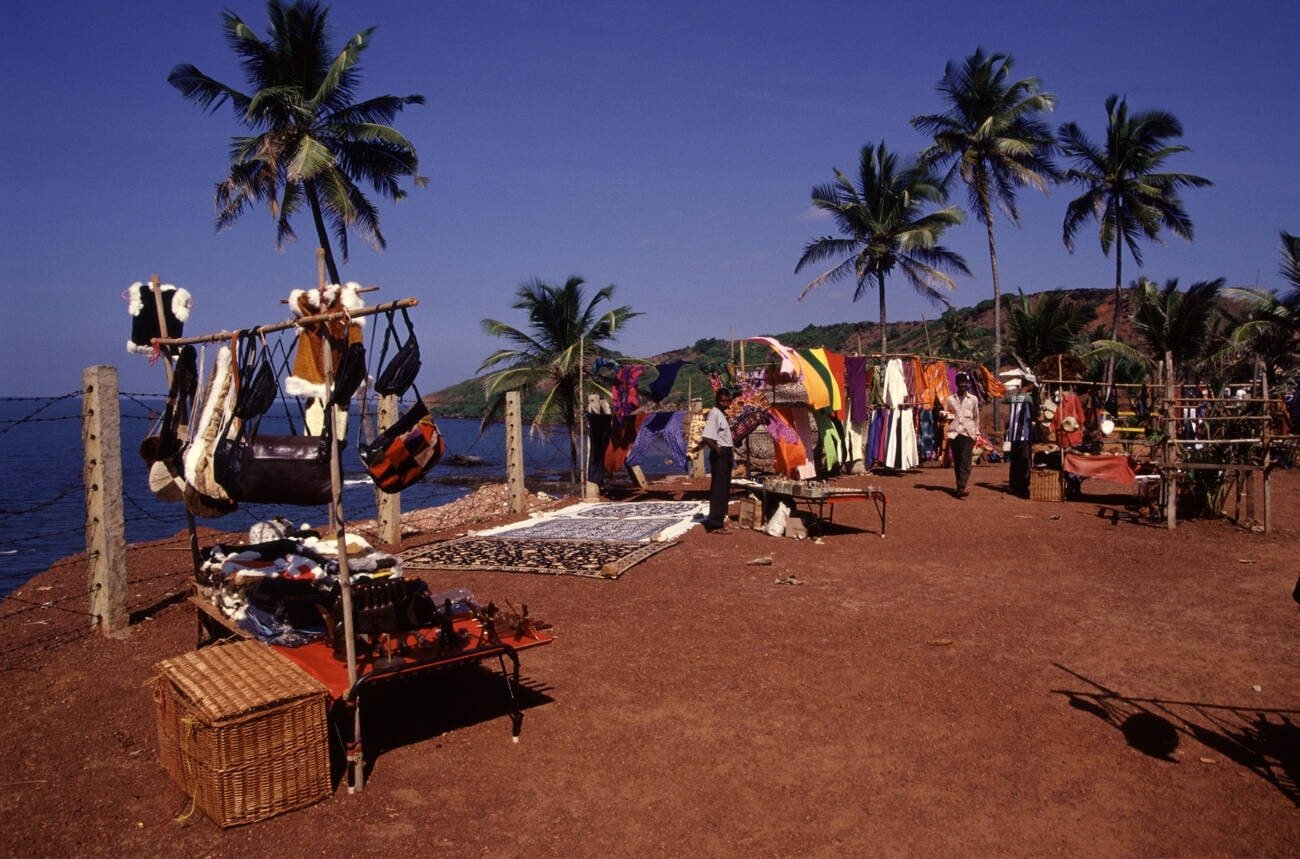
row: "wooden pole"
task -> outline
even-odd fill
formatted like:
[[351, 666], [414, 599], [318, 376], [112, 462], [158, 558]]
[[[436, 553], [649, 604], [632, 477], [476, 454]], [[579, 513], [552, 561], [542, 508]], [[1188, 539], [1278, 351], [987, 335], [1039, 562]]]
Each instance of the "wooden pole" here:
[[90, 611], [92, 627], [98, 625], [103, 635], [115, 637], [125, 634], [128, 626], [126, 560], [124, 525], [118, 373], [114, 366], [96, 365], [83, 370], [82, 434], [83, 438], [83, 477], [86, 511], [86, 547], [91, 600]]
[[[387, 548], [399, 548], [401, 541], [401, 516], [400, 493], [387, 493], [375, 487], [378, 534], [379, 541]], [[379, 397], [378, 404], [377, 432], [382, 433], [397, 420], [399, 411], [399, 401], [397, 395], [390, 394]]]
[[1176, 510], [1178, 490], [1177, 465], [1177, 454], [1178, 446], [1174, 442], [1177, 429], [1177, 417], [1174, 412], [1175, 408], [1176, 391], [1174, 379], [1172, 351], [1166, 350], [1164, 357], [1165, 390], [1167, 415], [1166, 422], [1167, 443], [1165, 449], [1163, 474], [1166, 486], [1166, 524], [1168, 530], [1176, 530]]
[[510, 508], [516, 515], [526, 512], [526, 493], [524, 477], [521, 395], [519, 391], [507, 391], [505, 398], [506, 462], [508, 495]]

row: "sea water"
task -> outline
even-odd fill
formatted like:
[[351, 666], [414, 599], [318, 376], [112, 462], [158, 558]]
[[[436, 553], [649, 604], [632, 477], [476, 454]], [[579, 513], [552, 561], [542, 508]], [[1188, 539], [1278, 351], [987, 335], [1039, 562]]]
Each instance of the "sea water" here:
[[[79, 393], [49, 398], [0, 398], [0, 599], [60, 559], [85, 550], [85, 496], [81, 415], [82, 401]], [[496, 422], [480, 433], [478, 420], [434, 417], [447, 443], [445, 458], [419, 482], [401, 492], [401, 509], [409, 511], [450, 503], [470, 493], [479, 483], [505, 481], [504, 427]], [[127, 544], [173, 536], [187, 527], [183, 504], [159, 502], [148, 489], [148, 467], [139, 455], [140, 442], [155, 429], [164, 405], [162, 398], [125, 394], [121, 398], [121, 462], [123, 475], [125, 535]], [[524, 466], [528, 481], [567, 482], [569, 475], [568, 438], [562, 427], [540, 435], [525, 429]], [[343, 452], [343, 512], [350, 521], [375, 517], [375, 491], [357, 456], [356, 443], [360, 420], [354, 405], [347, 448]], [[217, 519], [197, 519], [198, 524], [234, 532], [245, 531], [255, 522], [277, 516], [318, 527], [327, 521], [326, 508], [243, 504], [234, 512]], [[275, 433], [287, 432], [288, 422], [279, 403], [265, 417], [262, 430]], [[642, 465], [646, 474], [668, 473], [661, 456]], [[473, 464], [451, 464], [456, 454], [473, 460]]]

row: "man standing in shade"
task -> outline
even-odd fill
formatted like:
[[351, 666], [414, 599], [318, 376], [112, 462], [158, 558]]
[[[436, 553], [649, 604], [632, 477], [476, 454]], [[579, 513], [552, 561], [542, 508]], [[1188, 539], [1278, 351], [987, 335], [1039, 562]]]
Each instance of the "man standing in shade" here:
[[1005, 439], [1009, 444], [1009, 490], [1013, 494], [1025, 499], [1030, 496], [1030, 474], [1032, 462], [1032, 446], [1035, 414], [1034, 395], [1035, 377], [1029, 373], [1024, 373], [1017, 391], [1009, 397], [1010, 409]]
[[729, 389], [721, 387], [715, 395], [715, 404], [708, 414], [702, 436], [702, 441], [710, 450], [709, 462], [711, 473], [709, 500], [709, 512], [704, 524], [705, 529], [711, 533], [728, 533], [727, 523], [731, 476], [734, 462], [732, 434], [725, 411], [732, 402], [733, 396]]
[[979, 431], [979, 399], [973, 392], [969, 376], [964, 371], [956, 374], [957, 393], [949, 396], [945, 403], [945, 412], [948, 418], [946, 433], [954, 467], [956, 484], [955, 498], [965, 498], [968, 494], [966, 487], [970, 476], [973, 450]]

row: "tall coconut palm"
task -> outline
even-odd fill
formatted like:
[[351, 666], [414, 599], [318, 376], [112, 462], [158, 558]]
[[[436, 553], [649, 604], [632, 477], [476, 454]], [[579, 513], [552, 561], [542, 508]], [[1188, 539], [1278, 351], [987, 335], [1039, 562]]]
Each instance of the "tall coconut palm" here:
[[[1063, 124], [1058, 131], [1060, 152], [1074, 163], [1065, 173], [1065, 180], [1084, 189], [1082, 194], [1068, 204], [1063, 224], [1063, 242], [1072, 253], [1076, 232], [1089, 218], [1098, 221], [1100, 246], [1107, 257], [1115, 246], [1115, 307], [1111, 338], [1117, 341], [1122, 307], [1122, 252], [1126, 245], [1136, 265], [1142, 267], [1141, 240], [1158, 241], [1164, 229], [1190, 242], [1195, 231], [1179, 194], [1181, 188], [1210, 186], [1212, 181], [1192, 174], [1162, 171], [1171, 156], [1188, 151], [1188, 147], [1167, 142], [1182, 136], [1183, 128], [1178, 119], [1168, 112], [1155, 110], [1129, 115], [1127, 100], [1113, 94], [1106, 99], [1107, 128], [1104, 146], [1094, 142], [1073, 122]], [[1108, 383], [1113, 369], [1113, 361], [1106, 371]]]
[[329, 46], [328, 10], [312, 0], [268, 0], [267, 9], [270, 26], [266, 40], [232, 12], [221, 14], [226, 42], [239, 58], [249, 87], [248, 94], [211, 78], [190, 64], [175, 65], [167, 80], [187, 99], [212, 112], [229, 102], [239, 122], [253, 134], [231, 138], [229, 173], [216, 187], [217, 229], [232, 225], [251, 204], [267, 203], [276, 222], [276, 249], [295, 237], [290, 220], [305, 205], [309, 208], [332, 283], [340, 280], [329, 236], [332, 230], [344, 261], [348, 259], [348, 230], [352, 230], [378, 251], [386, 246], [376, 207], [358, 185], [364, 182], [383, 197], [395, 201], [407, 196], [398, 181], [410, 176], [416, 185], [424, 185], [413, 145], [388, 124], [408, 105], [425, 103], [422, 95], [382, 96], [354, 102], [359, 80], [358, 62], [370, 42], [373, 26], [352, 37], [336, 55]]
[[958, 179], [967, 187], [971, 209], [986, 229], [994, 298], [994, 372], [1000, 371], [1003, 350], [1002, 303], [993, 210], [996, 205], [1013, 225], [1019, 225], [1018, 189], [1029, 186], [1043, 192], [1060, 177], [1051, 157], [1056, 145], [1050, 127], [1038, 116], [1055, 108], [1056, 96], [1041, 91], [1038, 77], [1012, 79], [1013, 57], [1001, 53], [985, 54], [981, 47], [959, 65], [949, 61], [936, 88], [947, 108], [943, 113], [913, 116], [911, 125], [934, 139], [920, 157], [946, 170], [945, 183]]
[[579, 386], [582, 358], [600, 354], [602, 344], [612, 340], [625, 322], [641, 314], [624, 305], [601, 311], [598, 306], [611, 300], [616, 287], [611, 283], [587, 299], [582, 278], [573, 275], [562, 285], [552, 285], [535, 278], [519, 285], [512, 308], [526, 312], [529, 325], [522, 329], [491, 318], [481, 321], [485, 333], [510, 341], [514, 346], [493, 352], [479, 367], [479, 372], [501, 366], [483, 380], [484, 389], [491, 401], [483, 420], [484, 425], [500, 412], [507, 392], [517, 390], [525, 394], [545, 387], [545, 396], [532, 424], [536, 430], [559, 419], [564, 422], [570, 439], [571, 479], [577, 480], [578, 468], [577, 430], [581, 397]]
[[855, 284], [854, 301], [862, 296], [873, 278], [878, 289], [882, 353], [887, 352], [886, 276], [897, 267], [919, 294], [937, 303], [948, 304], [944, 290], [955, 290], [955, 283], [945, 270], [970, 274], [964, 258], [937, 243], [947, 229], [963, 221], [961, 210], [950, 206], [927, 212], [926, 207], [946, 201], [945, 189], [924, 164], [911, 163], [901, 166], [883, 141], [876, 147], [864, 146], [861, 150], [857, 188], [845, 174], [835, 168], [835, 182], [812, 188], [812, 205], [831, 214], [843, 236], [827, 236], [809, 241], [795, 268], [796, 274], [809, 264], [843, 256], [842, 260], [810, 282], [800, 295], [800, 300], [817, 287], [852, 276]]

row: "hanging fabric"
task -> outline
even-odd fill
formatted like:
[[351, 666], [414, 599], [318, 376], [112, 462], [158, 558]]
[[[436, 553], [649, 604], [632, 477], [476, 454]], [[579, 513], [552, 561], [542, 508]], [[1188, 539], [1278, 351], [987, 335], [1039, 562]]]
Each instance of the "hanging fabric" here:
[[614, 382], [611, 391], [613, 402], [613, 413], [620, 418], [625, 418], [634, 413], [640, 406], [640, 399], [638, 387], [639, 380], [645, 369], [644, 365], [628, 365], [619, 367], [615, 374]]
[[668, 396], [682, 367], [686, 362], [681, 360], [656, 365], [657, 374], [656, 379], [648, 386], [648, 395], [654, 402], [658, 403]]
[[[163, 327], [165, 322], [167, 338], [178, 338], [183, 336], [183, 328], [190, 315], [192, 300], [190, 293], [171, 284], [156, 284], [161, 301], [155, 295], [155, 284], [135, 281], [124, 294], [128, 301], [128, 311], [132, 319], [131, 333], [126, 345], [127, 351], [138, 354], [154, 354], [152, 339], [163, 337]], [[162, 319], [158, 313], [159, 305], [162, 310]]]
[[237, 505], [216, 479], [214, 471], [214, 455], [222, 430], [234, 408], [237, 392], [233, 377], [233, 362], [231, 346], [222, 345], [217, 352], [209, 378], [203, 407], [198, 420], [191, 428], [190, 440], [184, 455], [184, 476], [186, 485], [183, 491], [186, 508], [196, 516], [210, 518], [219, 517], [235, 510]]
[[658, 440], [662, 440], [673, 463], [680, 471], [686, 471], [688, 464], [685, 442], [685, 412], [658, 412], [651, 414], [641, 426], [627, 454], [625, 462], [628, 466], [639, 465], [643, 462], [650, 447]]
[[[330, 375], [335, 375], [349, 344], [362, 342], [363, 319], [354, 320], [347, 316], [329, 321], [314, 323], [300, 327], [292, 372], [284, 381], [286, 394], [322, 400], [326, 399], [324, 345], [328, 340], [331, 357]], [[360, 284], [350, 282], [342, 286], [335, 284], [320, 288], [291, 291], [288, 304], [295, 317], [305, 317], [328, 313], [361, 309], [365, 305], [360, 296]]]

